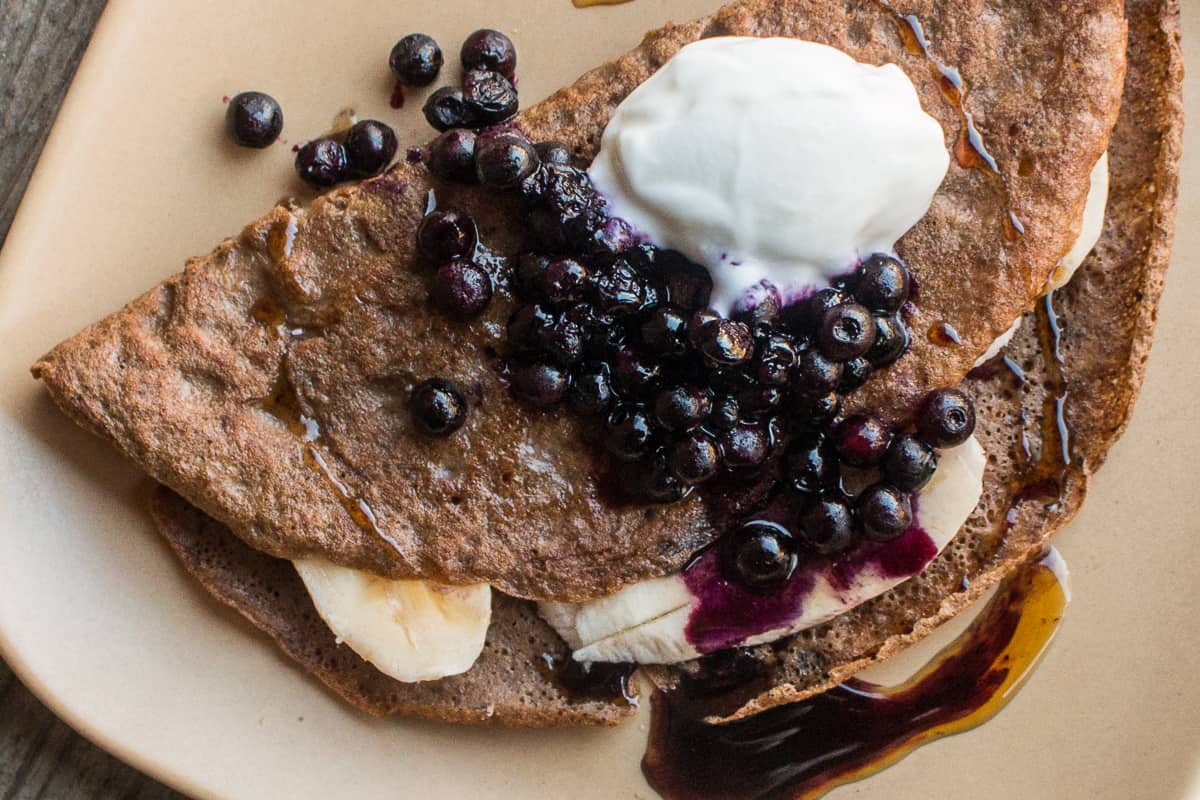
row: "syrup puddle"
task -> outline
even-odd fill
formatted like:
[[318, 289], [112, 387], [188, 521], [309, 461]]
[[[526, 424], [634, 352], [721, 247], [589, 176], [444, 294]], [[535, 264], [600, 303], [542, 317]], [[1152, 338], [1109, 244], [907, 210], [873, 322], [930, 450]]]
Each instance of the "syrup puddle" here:
[[874, 775], [926, 743], [976, 727], [994, 717], [1012, 699], [1032, 674], [1054, 637], [1070, 597], [1065, 563], [1053, 548], [1040, 561], [1022, 567], [1002, 583], [993, 598], [968, 629], [911, 678], [896, 686], [884, 687], [856, 679], [797, 703], [777, 707], [729, 724], [715, 725], [703, 721], [714, 713], [713, 699], [679, 689], [654, 694], [650, 741], [642, 764], [647, 781], [670, 800], [716, 800], [726, 798], [752, 798], [802, 800], [819, 797], [835, 787]]

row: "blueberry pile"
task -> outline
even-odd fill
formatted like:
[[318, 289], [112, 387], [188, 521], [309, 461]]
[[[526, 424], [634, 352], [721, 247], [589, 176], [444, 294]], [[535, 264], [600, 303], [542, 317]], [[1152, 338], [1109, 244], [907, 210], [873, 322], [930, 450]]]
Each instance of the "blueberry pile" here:
[[365, 178], [382, 172], [391, 162], [397, 150], [397, 138], [392, 128], [384, 123], [374, 120], [363, 120], [353, 124], [342, 138], [322, 137], [309, 141], [298, 149], [295, 159], [295, 168], [300, 178], [306, 183], [317, 188], [325, 188], [353, 178]]

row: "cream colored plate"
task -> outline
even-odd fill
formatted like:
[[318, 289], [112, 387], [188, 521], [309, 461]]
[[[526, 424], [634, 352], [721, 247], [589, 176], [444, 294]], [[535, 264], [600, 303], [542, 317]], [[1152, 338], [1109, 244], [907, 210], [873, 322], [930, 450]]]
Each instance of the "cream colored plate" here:
[[[577, 11], [567, 0], [300, 3], [226, 0], [194, 4], [114, 0], [105, 14], [59, 118], [0, 260], [0, 650], [26, 683], [79, 731], [150, 774], [196, 795], [240, 797], [650, 797], [639, 771], [647, 714], [615, 731], [515, 732], [366, 719], [340, 704], [282, 659], [264, 639], [210, 601], [180, 570], [152, 530], [144, 509], [147, 481], [108, 448], [61, 417], [26, 372], [29, 364], [56, 342], [141, 292], [299, 187], [292, 181], [290, 145], [322, 131], [345, 105], [395, 124], [404, 142], [428, 139], [415, 99], [401, 113], [388, 109], [387, 53], [397, 37], [419, 28], [438, 38], [452, 63], [463, 35], [485, 24], [510, 31], [519, 48], [522, 99], [529, 102], [637, 42], [641, 32], [669, 19], [695, 16], [719, 5], [716, 0], [639, 0], [627, 5]], [[1194, 309], [1200, 304], [1200, 161], [1186, 164], [1176, 257], [1142, 402], [1125, 439], [1115, 448], [1081, 516], [1058, 542], [1074, 572], [1075, 604], [1040, 673], [1001, 716], [980, 730], [926, 747], [891, 770], [833, 796], [872, 798], [1182, 798], [1200, 767], [1200, 625], [1194, 610], [1200, 546], [1195, 453], [1200, 450]], [[272, 93], [285, 108], [284, 143], [261, 152], [235, 149], [222, 135], [222, 97], [250, 87]], [[1200, 17], [1191, 15], [1190, 43], [1200, 43]], [[1198, 108], [1200, 85], [1188, 85], [1189, 107]], [[1190, 153], [1200, 152], [1200, 132], [1192, 128]]]

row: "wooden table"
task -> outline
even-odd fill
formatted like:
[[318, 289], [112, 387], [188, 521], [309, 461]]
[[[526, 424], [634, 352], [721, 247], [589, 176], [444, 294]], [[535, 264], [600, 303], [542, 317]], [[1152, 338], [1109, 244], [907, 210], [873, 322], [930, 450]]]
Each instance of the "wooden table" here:
[[[4, 241], [27, 182], [66, 89], [106, 0], [0, 0], [0, 187], [0, 245]], [[0, 660], [0, 800], [31, 800], [35, 798], [82, 800], [117, 798], [135, 800], [181, 797], [125, 765], [79, 736], [50, 712], [20, 683], [7, 666]]]

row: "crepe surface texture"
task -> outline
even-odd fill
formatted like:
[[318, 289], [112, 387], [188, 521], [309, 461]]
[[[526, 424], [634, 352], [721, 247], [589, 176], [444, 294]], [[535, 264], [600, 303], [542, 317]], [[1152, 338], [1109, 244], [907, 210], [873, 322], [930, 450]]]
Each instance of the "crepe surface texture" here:
[[[33, 370], [72, 418], [108, 439], [154, 477], [224, 524], [255, 549], [286, 559], [313, 555], [389, 577], [426, 577], [450, 583], [487, 582], [512, 596], [575, 601], [607, 594], [630, 582], [675, 571], [721, 527], [697, 497], [659, 508], [612, 507], [599, 496], [597, 460], [578, 420], [530, 411], [512, 401], [494, 369], [507, 350], [502, 331], [514, 302], [502, 287], [483, 318], [464, 324], [429, 311], [424, 267], [413, 257], [413, 237], [432, 187], [440, 204], [465, 208], [477, 219], [484, 244], [503, 256], [517, 251], [513, 203], [482, 195], [481, 189], [435, 183], [421, 165], [401, 164], [387, 175], [319, 197], [306, 209], [280, 206], [134, 302], [55, 348]], [[937, 58], [960, 69], [969, 87], [965, 102], [1001, 172], [953, 164], [926, 217], [898, 243], [920, 286], [911, 352], [856, 393], [853, 401], [901, 419], [929, 387], [957, 384], [985, 346], [1031, 304], [1078, 230], [1090, 169], [1105, 148], [1120, 93], [1126, 24], [1116, 0], [1090, 0], [1051, 7], [1043, 3], [895, 3], [896, 10], [921, 18]], [[925, 109], [941, 123], [952, 151], [963, 132], [964, 115], [942, 95], [940, 71], [919, 48], [905, 47], [904, 22], [878, 2], [744, 0], [707, 18], [651, 33], [640, 47], [521, 114], [517, 122], [533, 139], [561, 138], [589, 158], [614, 105], [684, 44], [708, 35], [792, 35], [832, 44], [867, 62], [899, 62], [914, 81]], [[405, 402], [413, 384], [438, 375], [466, 387], [472, 411], [463, 429], [448, 439], [430, 439], [412, 430]], [[942, 322], [953, 325], [963, 341], [957, 348], [934, 345], [923, 332]], [[1010, 212], [1022, 221], [1026, 233], [1014, 237], [1006, 224]]]
[[[759, 654], [772, 665], [769, 686], [729, 708], [739, 715], [820, 691], [927, 634], [936, 624], [965, 607], [1032, 554], [1079, 509], [1090, 477], [1124, 428], [1140, 386], [1173, 237], [1182, 126], [1182, 62], [1178, 38], [1178, 3], [1173, 0], [1134, 0], [1127, 5], [1130, 28], [1128, 67], [1120, 118], [1109, 148], [1112, 180], [1106, 222], [1100, 243], [1068, 286], [1051, 300], [1064, 325], [1059, 366], [1044, 314], [1030, 314], [1005, 354], [1025, 373], [1024, 383], [998, 365], [980, 371], [966, 385], [979, 407], [979, 437], [990, 456], [983, 500], [961, 533], [927, 571], [890, 592], [837, 619], [799, 635], [784, 648], [759, 647]], [[498, 598], [485, 657], [467, 674], [426, 684], [407, 685], [388, 680], [344, 647], [330, 651], [331, 634], [314, 619], [309, 599], [288, 563], [254, 552], [221, 525], [163, 489], [154, 502], [158, 527], [206, 589], [241, 611], [304, 666], [351, 703], [376, 713], [398, 712], [447, 720], [517, 724], [612, 724], [631, 710], [621, 703], [568, 703], [539, 664], [549, 633], [524, 602]], [[1055, 399], [1065, 395], [1068, 464], [1051, 416]], [[668, 684], [680, 675], [676, 669], [654, 669], [651, 677]], [[533, 642], [507, 635], [509, 631], [533, 632]]]

